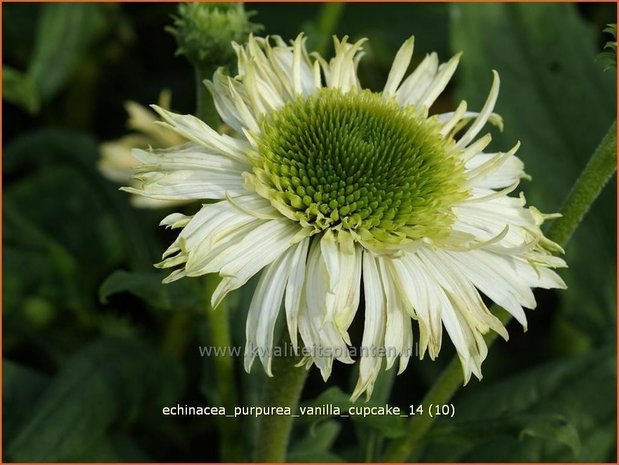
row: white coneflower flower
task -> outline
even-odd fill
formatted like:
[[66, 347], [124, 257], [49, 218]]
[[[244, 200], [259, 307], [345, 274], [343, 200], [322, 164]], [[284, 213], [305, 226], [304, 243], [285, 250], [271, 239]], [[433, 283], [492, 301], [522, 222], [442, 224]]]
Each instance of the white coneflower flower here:
[[413, 50], [413, 37], [405, 42], [396, 56], [382, 93], [361, 89], [356, 72], [364, 41], [335, 40], [335, 56], [328, 62], [307, 52], [301, 35], [289, 46], [278, 37], [270, 39], [252, 37], [245, 46], [236, 45], [239, 75], [231, 78], [218, 71], [208, 85], [222, 119], [236, 132], [233, 136], [219, 134], [195, 117], [156, 109], [170, 126], [192, 142], [168, 151], [134, 151], [141, 163], [141, 188], [126, 190], [159, 199], [214, 199], [192, 217], [174, 213], [163, 220], [162, 225], [183, 229], [158, 266], [177, 268], [165, 281], [217, 272], [223, 279], [211, 298], [214, 305], [263, 270], [247, 316], [245, 366], [248, 371], [257, 353], [270, 375], [274, 327], [283, 302], [290, 339], [296, 348], [300, 334], [309, 365], [316, 364], [325, 379], [330, 375], [334, 359], [351, 364], [348, 329], [358, 310], [363, 282], [364, 320], [359, 379], [352, 398], [370, 392], [383, 363], [390, 369], [399, 355], [399, 371], [405, 370], [412, 350], [411, 317], [420, 325], [420, 355], [438, 356], [444, 327], [457, 349], [467, 382], [472, 373], [481, 378], [481, 364], [488, 353], [482, 335], [492, 329], [507, 339], [507, 331], [482, 301], [480, 292], [502, 306], [526, 327], [524, 308], [536, 307], [532, 288], [564, 288], [563, 280], [549, 268], [566, 266], [551, 253], [562, 249], [544, 237], [539, 227], [545, 216], [532, 207], [526, 209], [524, 197], [508, 197], [525, 175], [522, 162], [514, 155], [517, 147], [505, 153], [484, 153], [491, 135], [475, 138], [490, 119], [500, 125], [500, 118], [492, 113], [500, 84], [496, 71], [488, 99], [479, 113], [467, 112], [463, 101], [453, 113], [429, 116], [428, 110], [447, 85], [458, 64], [459, 54], [443, 65], [432, 52], [406, 77]]

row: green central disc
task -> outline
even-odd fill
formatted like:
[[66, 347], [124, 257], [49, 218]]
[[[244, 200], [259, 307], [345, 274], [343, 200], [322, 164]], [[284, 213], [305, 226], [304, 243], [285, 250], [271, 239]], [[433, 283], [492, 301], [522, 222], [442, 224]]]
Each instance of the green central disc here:
[[404, 239], [435, 238], [449, 232], [453, 219], [450, 207], [466, 196], [464, 168], [451, 139], [445, 140], [439, 133], [440, 127], [435, 119], [419, 116], [415, 107], [400, 108], [394, 100], [384, 100], [381, 95], [367, 91], [355, 91], [344, 94], [335, 89], [323, 89], [314, 95], [293, 101], [262, 119], [257, 151], [253, 158], [253, 180], [255, 189], [285, 215], [317, 230], [347, 230], [363, 240], [373, 240], [382, 244], [397, 243]]

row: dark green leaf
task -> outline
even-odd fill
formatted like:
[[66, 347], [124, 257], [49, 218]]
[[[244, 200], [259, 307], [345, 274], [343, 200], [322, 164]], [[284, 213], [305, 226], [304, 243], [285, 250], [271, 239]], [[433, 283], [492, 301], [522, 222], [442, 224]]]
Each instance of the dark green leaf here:
[[[352, 421], [360, 425], [371, 429], [383, 437], [392, 438], [400, 437], [406, 434], [404, 419], [398, 416], [384, 415], [370, 415], [365, 416], [361, 415], [350, 415]], [[351, 402], [348, 394], [346, 394], [337, 387], [331, 387], [318, 396], [312, 404], [319, 407], [324, 405], [338, 407], [340, 408], [341, 414], [347, 415], [350, 407], [381, 407], [386, 404], [371, 398], [368, 402], [359, 402], [355, 403]]]
[[457, 401], [455, 418], [438, 421], [430, 434], [429, 443], [424, 453], [415, 459], [422, 461], [572, 461], [604, 461], [614, 448], [613, 424], [616, 410], [615, 392], [616, 376], [614, 347], [581, 356], [547, 364], [494, 384], [482, 387]]
[[341, 458], [334, 454], [329, 452], [341, 429], [340, 424], [335, 421], [325, 421], [314, 428], [310, 428], [305, 436], [292, 445], [288, 458], [288, 462], [342, 462]]
[[2, 364], [3, 406], [2, 412], [3, 430], [3, 445], [5, 446], [13, 440], [17, 432], [23, 425], [33, 414], [34, 405], [47, 386], [49, 381], [45, 376], [31, 369], [6, 359]]
[[181, 387], [181, 375], [176, 364], [142, 343], [118, 338], [106, 338], [94, 342], [77, 353], [64, 367], [60, 374], [53, 381], [33, 409], [33, 414], [8, 447], [8, 453], [11, 460], [37, 462], [52, 461], [70, 461], [85, 455], [113, 426], [115, 431], [137, 420], [146, 421], [160, 418], [162, 408], [177, 400]]
[[29, 76], [35, 84], [42, 99], [48, 99], [56, 93], [75, 69], [80, 59], [104, 26], [105, 5], [92, 3], [58, 3], [45, 5], [40, 20], [35, 46], [28, 71]]
[[166, 310], [195, 310], [201, 308], [202, 299], [198, 293], [200, 289], [187, 279], [168, 284], [162, 284], [162, 279], [168, 274], [157, 272], [131, 272], [119, 270], [111, 274], [101, 285], [99, 292], [100, 301], [107, 303], [109, 296], [119, 293], [128, 292], [140, 298], [153, 307]]
[[7, 66], [2, 66], [2, 78], [3, 98], [12, 103], [21, 107], [30, 113], [35, 113], [39, 110], [40, 104], [38, 92], [35, 83], [30, 76], [19, 72]]

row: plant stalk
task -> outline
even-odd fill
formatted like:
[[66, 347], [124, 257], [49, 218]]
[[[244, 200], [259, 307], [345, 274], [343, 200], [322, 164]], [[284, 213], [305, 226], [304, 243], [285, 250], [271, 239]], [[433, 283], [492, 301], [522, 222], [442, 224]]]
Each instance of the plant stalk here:
[[[296, 414], [296, 410], [307, 375], [306, 367], [300, 367], [294, 366], [301, 360], [300, 356], [287, 355], [273, 358], [272, 366], [273, 376], [266, 381], [263, 402], [264, 407], [289, 407], [292, 414]], [[292, 427], [293, 417], [288, 415], [271, 415], [260, 417], [255, 455], [255, 462], [285, 462], [290, 434]]]

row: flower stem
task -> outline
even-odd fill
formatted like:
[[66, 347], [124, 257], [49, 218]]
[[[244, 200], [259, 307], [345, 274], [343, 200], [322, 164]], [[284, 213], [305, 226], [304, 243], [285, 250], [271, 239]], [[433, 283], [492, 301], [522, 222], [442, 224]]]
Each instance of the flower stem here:
[[[219, 278], [213, 274], [206, 277], [206, 312], [211, 344], [215, 347], [231, 347], [230, 331], [226, 301], [222, 301], [216, 311], [211, 305], [210, 299], [219, 282]], [[213, 358], [215, 380], [219, 405], [225, 407], [226, 412], [232, 412], [237, 405], [237, 394], [234, 370], [234, 359], [230, 355], [226, 356], [217, 356]], [[218, 426], [220, 438], [220, 457], [222, 462], [237, 462], [241, 459], [238, 444], [240, 430], [238, 420], [219, 416]]]
[[592, 156], [570, 192], [561, 209], [562, 218], [554, 222], [548, 232], [548, 237], [559, 244], [566, 244], [599, 194], [601, 190], [610, 179], [616, 170], [617, 164], [616, 152], [617, 148], [617, 126], [615, 121], [611, 126]]
[[[307, 370], [303, 367], [295, 367], [302, 357], [289, 355], [288, 356], [274, 357], [272, 364], [273, 377], [267, 379], [262, 404], [266, 407], [289, 407], [294, 415], [307, 375]], [[258, 436], [256, 444], [255, 462], [285, 462], [289, 439], [292, 426], [293, 417], [288, 415], [270, 415], [260, 417], [258, 428]]]
[[[572, 188], [561, 210], [562, 217], [556, 220], [547, 234], [548, 238], [563, 246], [567, 244], [576, 229], [603, 188], [616, 170], [616, 135], [617, 127], [615, 121], [611, 126], [599, 145], [592, 155], [588, 163]], [[406, 462], [412, 454], [418, 451], [425, 435], [431, 428], [436, 418], [428, 415], [421, 415], [410, 418], [407, 425], [408, 435], [391, 443], [383, 458], [383, 462]], [[448, 402], [462, 385], [463, 381], [463, 374], [458, 357], [455, 355], [422, 400], [422, 405], [427, 406], [431, 404], [443, 404]], [[501, 308], [495, 305], [493, 311], [505, 326], [510, 320], [512, 316]], [[486, 344], [490, 347], [498, 335], [491, 331], [485, 337]]]
[[[406, 462], [413, 452], [417, 451], [422, 439], [432, 426], [436, 417], [431, 417], [427, 414], [412, 417], [408, 422], [407, 426], [408, 434], [402, 438], [393, 442], [387, 450], [383, 459], [384, 462]], [[426, 409], [430, 404], [439, 405], [447, 403], [462, 385], [463, 381], [463, 374], [460, 360], [455, 355], [420, 402]], [[492, 307], [493, 312], [505, 325], [511, 319], [511, 315], [497, 305]], [[494, 332], [488, 332], [484, 338], [489, 348], [498, 335]]]

